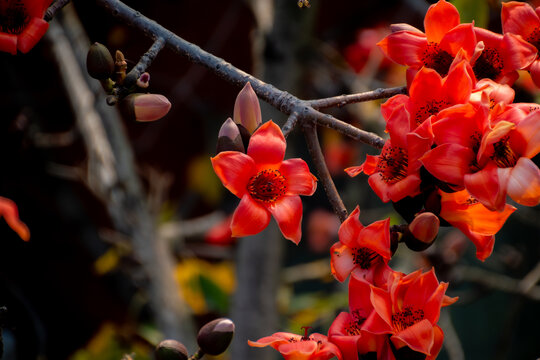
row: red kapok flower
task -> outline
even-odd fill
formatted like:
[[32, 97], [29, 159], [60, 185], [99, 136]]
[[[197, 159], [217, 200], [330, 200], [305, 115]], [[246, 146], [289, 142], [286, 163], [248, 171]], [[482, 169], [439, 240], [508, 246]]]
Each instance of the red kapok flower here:
[[256, 341], [247, 340], [249, 345], [255, 347], [261, 347], [270, 346], [279, 351], [286, 360], [327, 360], [336, 357], [340, 360], [342, 360], [342, 356], [338, 348], [332, 343], [328, 341], [327, 337], [321, 334], [315, 333], [308, 336], [307, 333], [308, 327], [305, 328], [306, 333], [304, 336], [285, 332], [277, 332], [270, 336], [262, 338]]
[[239, 237], [256, 234], [266, 228], [270, 220], [270, 214], [275, 218], [284, 237], [298, 244], [301, 236], [302, 204], [299, 195], [312, 195], [316, 189], [316, 178], [311, 174], [305, 161], [299, 158], [284, 160], [286, 144], [285, 139], [279, 127], [273, 121], [268, 121], [259, 127], [251, 137], [247, 151], [247, 155], [236, 151], [224, 151], [211, 159], [214, 170], [226, 188], [242, 200], [233, 215], [231, 226], [232, 236]]
[[386, 338], [386, 335], [375, 335], [362, 330], [363, 324], [373, 310], [373, 306], [370, 299], [370, 284], [363, 279], [359, 279], [353, 274], [350, 279], [349, 284], [349, 312], [341, 312], [333, 322], [329, 329], [328, 334], [329, 340], [339, 348], [343, 356], [344, 360], [358, 360], [360, 355], [371, 353], [379, 353], [379, 359], [381, 358], [380, 354]]
[[388, 276], [387, 290], [371, 286], [371, 300], [374, 310], [364, 323], [363, 329], [374, 334], [390, 334], [393, 345], [397, 349], [407, 346], [414, 351], [423, 353], [434, 359], [442, 346], [443, 332], [436, 324], [438, 321], [441, 307], [452, 304], [458, 298], [450, 298], [444, 295], [449, 284], [438, 281], [432, 268], [429, 272], [422, 274], [420, 270], [405, 276], [401, 273], [393, 272]]
[[425, 34], [411, 26], [393, 26], [398, 29], [405, 29], [390, 34], [377, 44], [389, 58], [399, 64], [409, 66], [414, 72], [422, 67], [427, 67], [435, 70], [442, 76], [446, 75], [454, 58], [459, 50], [463, 49], [469, 56], [473, 53], [476, 43], [472, 24], [460, 24], [460, 18], [459, 13], [455, 6], [445, 0], [441, 0], [428, 8], [424, 21]]
[[413, 131], [410, 128], [409, 116], [404, 104], [394, 110], [387, 122], [387, 130], [391, 138], [387, 140], [379, 156], [366, 155], [366, 160], [362, 165], [345, 169], [350, 176], [355, 176], [362, 172], [370, 176], [368, 181], [371, 187], [383, 202], [396, 202], [408, 196], [412, 197], [420, 193], [420, 169], [422, 165], [418, 159], [431, 148], [433, 140], [433, 135], [431, 131], [431, 121], [425, 121]]
[[27, 226], [19, 219], [18, 210], [16, 204], [11, 200], [0, 196], [0, 216], [3, 216], [6, 222], [19, 236], [23, 241], [28, 241], [30, 237], [30, 232]]
[[386, 282], [386, 276], [390, 270], [387, 264], [391, 257], [390, 243], [389, 218], [385, 220], [377, 221], [365, 227], [362, 224], [359, 219], [360, 211], [358, 205], [347, 219], [343, 222], [338, 232], [339, 237], [339, 241], [333, 245], [330, 250], [331, 258], [331, 265], [332, 273], [337, 280], [343, 282], [352, 271], [360, 278], [368, 282], [380, 284]]
[[507, 219], [517, 208], [505, 203], [503, 211], [491, 211], [479, 202], [467, 192], [467, 189], [453, 193], [449, 193], [438, 191], [441, 198], [441, 205], [440, 216], [449, 223], [464, 233], [476, 246], [476, 255], [478, 259], [483, 261], [490, 256], [493, 250], [495, 235], [501, 228]]
[[[503, 2], [502, 5], [501, 15], [503, 32], [519, 35], [538, 50], [540, 47], [540, 18], [539, 16], [540, 8], [534, 9], [528, 4], [521, 2], [512, 1], [508, 2]], [[540, 86], [540, 60], [537, 56], [528, 69], [536, 86]]]
[[4, 0], [0, 2], [0, 51], [8, 52], [12, 54], [16, 54], [18, 49], [21, 53], [26, 53], [33, 48], [45, 33], [49, 25], [43, 18], [45, 11], [53, 0]]

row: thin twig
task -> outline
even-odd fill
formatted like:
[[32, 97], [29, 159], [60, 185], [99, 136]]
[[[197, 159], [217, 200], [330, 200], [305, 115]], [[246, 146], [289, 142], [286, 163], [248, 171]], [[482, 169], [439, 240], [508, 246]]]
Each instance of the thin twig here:
[[136, 81], [146, 70], [157, 56], [159, 52], [163, 49], [165, 45], [165, 40], [161, 37], [157, 37], [154, 42], [150, 48], [146, 53], [142, 55], [139, 61], [130, 71], [127, 75], [125, 80], [124, 85], [129, 88], [130, 86], [134, 85]]
[[333, 107], [340, 107], [349, 104], [387, 98], [400, 94], [407, 94], [407, 89], [404, 85], [403, 87], [385, 88], [381, 88], [370, 91], [354, 94], [337, 96], [328, 98], [313, 100], [309, 100], [308, 102], [313, 108], [318, 109]]
[[46, 11], [44, 16], [44, 20], [48, 22], [52, 20], [58, 11], [60, 10], [71, 1], [69, 0], [56, 0]]
[[285, 124], [283, 125], [282, 130], [284, 137], [287, 138], [290, 133], [295, 128], [299, 117], [299, 113], [297, 112], [292, 112], [289, 116]]
[[319, 143], [316, 125], [312, 122], [304, 122], [303, 128], [308, 149], [312, 158], [319, 177], [319, 179], [323, 186], [328, 197], [329, 201], [342, 223], [347, 218], [348, 214], [342, 200], [339, 195], [328, 169]]
[[186, 41], [154, 21], [144, 16], [139, 12], [131, 8], [118, 0], [96, 0], [97, 3], [128, 24], [141, 30], [149, 37], [154, 39], [163, 38], [168, 48], [181, 55], [186, 57], [190, 62], [201, 65], [212, 71], [227, 81], [240, 87], [244, 86], [246, 82], [250, 82], [251, 86], [259, 97], [280, 111], [288, 115], [297, 111], [301, 116], [302, 121], [306, 121], [310, 118], [325, 126], [335, 129], [353, 138], [380, 149], [385, 141], [376, 134], [364, 131], [326, 114], [321, 113], [314, 109], [308, 101], [301, 100], [285, 91], [280, 90], [237, 68], [222, 59], [203, 50], [198, 46]]

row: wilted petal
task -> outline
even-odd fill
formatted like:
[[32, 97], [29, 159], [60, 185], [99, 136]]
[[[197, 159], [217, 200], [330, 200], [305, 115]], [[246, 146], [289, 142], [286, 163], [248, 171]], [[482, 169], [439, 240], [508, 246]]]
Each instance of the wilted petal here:
[[540, 170], [531, 159], [522, 157], [518, 161], [515, 166], [511, 171], [508, 183], [507, 190], [508, 195], [515, 201], [520, 204], [528, 206], [537, 206], [540, 202]]

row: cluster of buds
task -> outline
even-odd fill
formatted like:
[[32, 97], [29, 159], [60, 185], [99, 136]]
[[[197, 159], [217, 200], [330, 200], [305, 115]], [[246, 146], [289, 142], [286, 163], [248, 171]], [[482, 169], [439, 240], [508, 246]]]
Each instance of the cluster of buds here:
[[198, 351], [193, 356], [189, 357], [187, 348], [181, 343], [175, 340], [169, 339], [163, 341], [158, 344], [155, 350], [155, 355], [157, 360], [176, 360], [201, 359], [204, 354], [215, 356], [221, 354], [227, 349], [231, 342], [234, 334], [235, 325], [229, 318], [219, 318], [205, 324], [199, 331], [197, 338], [197, 342], [199, 347]]
[[236, 98], [233, 115], [233, 119], [229, 118], [225, 121], [219, 131], [216, 152], [217, 153], [224, 151], [237, 151], [245, 153], [248, 146], [250, 137], [262, 123], [262, 118], [259, 101], [249, 82], [247, 82]]
[[90, 46], [87, 56], [87, 71], [90, 76], [100, 81], [102, 86], [108, 92], [107, 103], [111, 105], [119, 104], [130, 119], [143, 122], [158, 120], [167, 114], [171, 107], [170, 103], [164, 95], [144, 93], [140, 92], [149, 87], [150, 75], [146, 72], [133, 78], [134, 74], [127, 73], [127, 62], [122, 52], [117, 50], [114, 58], [105, 46], [96, 42]]

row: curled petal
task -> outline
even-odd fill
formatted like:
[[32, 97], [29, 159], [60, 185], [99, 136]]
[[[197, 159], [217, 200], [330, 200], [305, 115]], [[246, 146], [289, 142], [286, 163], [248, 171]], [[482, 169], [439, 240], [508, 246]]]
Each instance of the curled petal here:
[[6, 222], [19, 236], [23, 241], [28, 241], [30, 238], [30, 232], [27, 226], [19, 219], [18, 210], [16, 204], [11, 200], [0, 196], [0, 216], [3, 216]]
[[22, 53], [26, 53], [32, 49], [43, 36], [47, 30], [49, 25], [47, 22], [40, 18], [34, 17], [30, 21], [25, 28], [22, 33], [18, 35], [17, 47]]
[[385, 54], [385, 55], [398, 64], [411, 66], [419, 69], [422, 65], [421, 54], [426, 49], [428, 42], [426, 37], [424, 34], [414, 31], [402, 31], [388, 35], [377, 44]]
[[392, 340], [396, 338], [407, 344], [408, 347], [415, 351], [420, 352], [427, 355], [430, 355], [430, 351], [434, 343], [434, 335], [433, 326], [426, 318], [413, 325], [408, 327], [403, 330], [392, 336]]
[[360, 232], [364, 227], [359, 219], [360, 209], [358, 204], [353, 211], [348, 217], [341, 225], [338, 231], [338, 236], [341, 242], [351, 248], [356, 245], [356, 240]]
[[521, 157], [512, 170], [508, 181], [507, 192], [510, 197], [515, 201], [520, 204], [528, 206], [537, 206], [540, 202], [540, 170], [532, 160], [527, 158]]
[[242, 237], [259, 233], [268, 226], [270, 219], [270, 214], [266, 208], [257, 201], [253, 200], [247, 193], [242, 198], [238, 206], [233, 215], [231, 223], [231, 232], [233, 237]]
[[503, 32], [517, 34], [523, 36], [524, 39], [530, 36], [532, 31], [540, 26], [540, 19], [533, 9], [529, 4], [513, 1], [509, 2], [503, 2], [502, 5], [501, 16]]
[[456, 26], [460, 24], [460, 16], [456, 7], [447, 1], [440, 1], [430, 7], [425, 15], [424, 24], [425, 31], [428, 41], [439, 43], [446, 33]]
[[388, 260], [391, 258], [390, 241], [390, 230], [389, 232], [390, 217], [389, 219], [376, 221], [366, 227], [360, 231], [358, 245], [366, 247], [376, 252], [384, 258]]
[[483, 169], [473, 174], [466, 174], [464, 177], [464, 185], [471, 195], [479, 201], [490, 210], [502, 211], [504, 209], [508, 179], [508, 176], [501, 176], [508, 173], [499, 172], [497, 166], [490, 164]]
[[440, 180], [456, 185], [463, 185], [463, 179], [466, 173], [470, 173], [470, 166], [475, 159], [475, 155], [470, 148], [456, 144], [442, 144], [427, 152], [420, 160], [428, 172]]
[[310, 196], [315, 192], [317, 185], [317, 180], [314, 175], [310, 173], [309, 169], [305, 161], [296, 157], [295, 159], [284, 160], [279, 170], [287, 181], [287, 190], [286, 195], [305, 195]]
[[302, 204], [301, 200], [299, 196], [285, 196], [268, 206], [268, 210], [272, 213], [282, 233], [285, 238], [292, 241], [296, 244], [300, 243], [301, 235]]
[[270, 120], [259, 127], [252, 135], [248, 147], [247, 154], [258, 164], [268, 165], [279, 164], [283, 161], [285, 153], [286, 145], [285, 139], [279, 127], [275, 123]]
[[331, 258], [331, 270], [332, 274], [338, 281], [343, 282], [348, 276], [355, 267], [353, 254], [352, 253], [352, 249], [348, 247], [340, 242], [336, 242], [330, 250]]

